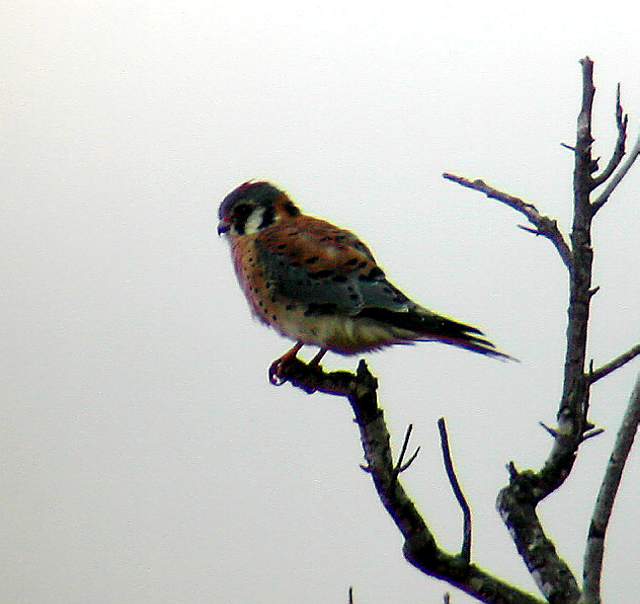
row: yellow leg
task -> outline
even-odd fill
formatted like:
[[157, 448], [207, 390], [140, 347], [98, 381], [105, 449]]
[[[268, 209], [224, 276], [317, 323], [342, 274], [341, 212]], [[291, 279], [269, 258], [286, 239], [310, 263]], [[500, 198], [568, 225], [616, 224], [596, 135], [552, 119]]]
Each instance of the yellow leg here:
[[310, 367], [314, 367], [318, 366], [321, 360], [328, 351], [328, 349], [324, 349], [322, 347], [319, 351], [310, 362], [309, 365]]

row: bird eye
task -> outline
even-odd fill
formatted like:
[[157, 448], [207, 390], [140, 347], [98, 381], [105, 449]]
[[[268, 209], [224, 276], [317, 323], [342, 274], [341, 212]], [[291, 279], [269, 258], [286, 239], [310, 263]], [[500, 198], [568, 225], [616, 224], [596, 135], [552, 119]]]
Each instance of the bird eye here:
[[240, 219], [245, 219], [251, 214], [252, 210], [251, 205], [244, 203], [237, 205], [234, 209], [233, 214], [235, 218]]

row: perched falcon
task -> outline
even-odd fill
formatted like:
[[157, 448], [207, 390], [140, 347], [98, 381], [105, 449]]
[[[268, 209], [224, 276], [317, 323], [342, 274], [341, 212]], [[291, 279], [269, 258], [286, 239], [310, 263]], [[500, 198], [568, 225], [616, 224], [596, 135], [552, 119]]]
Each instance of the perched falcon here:
[[480, 330], [440, 315], [416, 304], [387, 280], [368, 247], [352, 233], [319, 219], [304, 215], [285, 193], [270, 183], [250, 181], [233, 190], [220, 204], [218, 232], [228, 237], [238, 280], [253, 312], [260, 320], [296, 342], [295, 346], [270, 366], [269, 377], [272, 383], [278, 383], [284, 367], [306, 343], [321, 348], [310, 364], [317, 365], [328, 350], [346, 355], [376, 350], [395, 344], [406, 344], [418, 341], [437, 341], [492, 357], [511, 358], [496, 350], [491, 342], [483, 338]]

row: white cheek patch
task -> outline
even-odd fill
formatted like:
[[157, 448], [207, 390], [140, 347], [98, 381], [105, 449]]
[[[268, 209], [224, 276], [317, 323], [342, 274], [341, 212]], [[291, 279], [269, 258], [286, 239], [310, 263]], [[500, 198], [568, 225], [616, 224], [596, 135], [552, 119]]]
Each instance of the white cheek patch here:
[[249, 216], [245, 224], [244, 231], [246, 235], [250, 235], [258, 232], [259, 228], [263, 221], [265, 211], [265, 207], [256, 207]]

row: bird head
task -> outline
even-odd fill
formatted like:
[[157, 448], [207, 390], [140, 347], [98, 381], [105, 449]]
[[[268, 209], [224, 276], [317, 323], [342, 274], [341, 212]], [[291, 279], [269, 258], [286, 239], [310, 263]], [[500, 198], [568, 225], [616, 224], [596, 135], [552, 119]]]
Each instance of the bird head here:
[[218, 234], [228, 233], [233, 237], [254, 234], [282, 220], [289, 219], [299, 215], [300, 211], [289, 198], [287, 194], [266, 181], [249, 181], [239, 186], [226, 196], [219, 207], [219, 215]]

